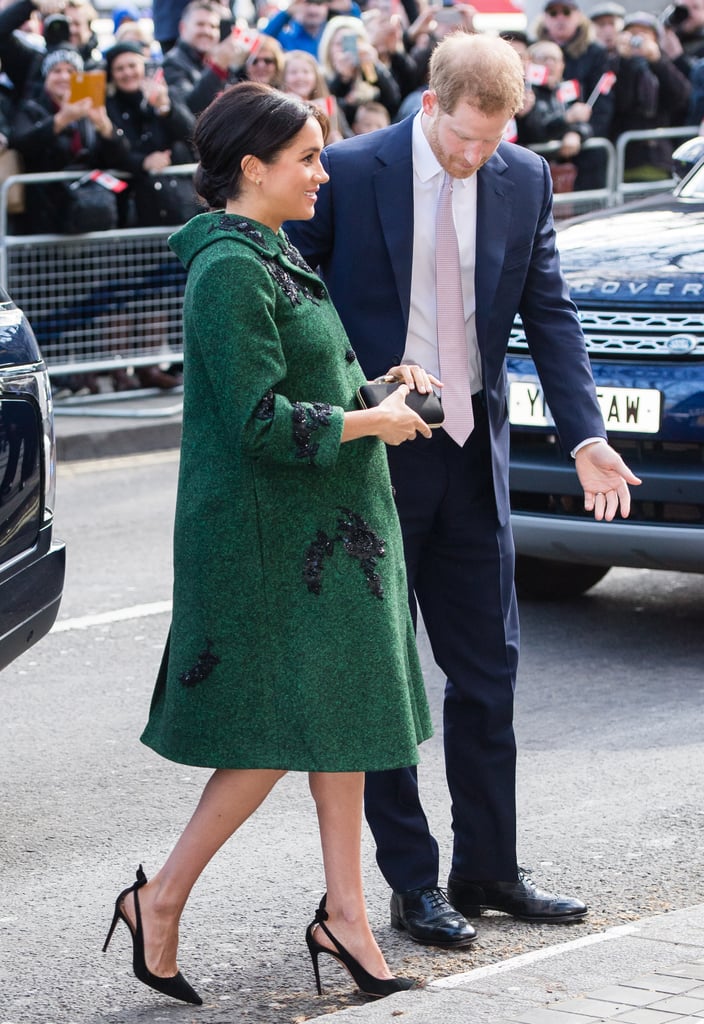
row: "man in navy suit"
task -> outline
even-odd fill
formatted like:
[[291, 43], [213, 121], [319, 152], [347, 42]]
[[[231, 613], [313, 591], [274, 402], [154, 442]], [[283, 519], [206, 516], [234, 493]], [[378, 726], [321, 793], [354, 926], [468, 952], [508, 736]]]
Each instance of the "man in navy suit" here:
[[587, 509], [600, 520], [630, 513], [629, 485], [640, 482], [608, 444], [578, 318], [560, 271], [553, 226], [551, 178], [545, 160], [502, 139], [506, 125], [523, 102], [522, 66], [511, 45], [495, 37], [454, 33], [436, 48], [420, 114], [386, 129], [338, 143], [325, 151], [331, 181], [320, 189], [314, 220], [289, 225], [290, 236], [311, 265], [320, 268], [366, 375], [371, 379], [398, 364], [397, 377], [424, 392], [442, 373], [438, 341], [436, 288], [435, 215], [443, 179], [448, 179], [460, 269], [460, 339], [464, 307], [466, 408], [475, 421], [467, 439], [453, 439], [445, 429], [387, 451], [403, 532], [412, 610], [420, 607], [436, 661], [447, 675], [444, 712], [446, 771], [452, 802], [453, 854], [447, 893], [438, 886], [438, 848], [422, 809], [413, 768], [367, 776], [366, 813], [377, 847], [377, 861], [392, 889], [390, 922], [419, 942], [452, 948], [469, 944], [477, 934], [466, 918], [479, 916], [483, 908], [497, 909], [527, 921], [564, 922], [581, 919], [588, 911], [581, 900], [540, 891], [518, 866], [516, 852], [514, 692], [519, 640], [509, 502], [509, 426], [504, 358], [515, 313], [519, 312], [563, 448], [573, 454]]

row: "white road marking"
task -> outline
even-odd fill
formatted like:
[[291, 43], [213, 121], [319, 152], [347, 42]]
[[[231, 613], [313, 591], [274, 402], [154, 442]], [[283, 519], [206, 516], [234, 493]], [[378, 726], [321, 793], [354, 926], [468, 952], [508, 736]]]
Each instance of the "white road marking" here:
[[93, 628], [91, 627], [168, 613], [171, 611], [172, 601], [162, 601], [132, 606], [112, 611], [78, 617], [61, 621], [55, 624], [51, 632], [54, 633]]

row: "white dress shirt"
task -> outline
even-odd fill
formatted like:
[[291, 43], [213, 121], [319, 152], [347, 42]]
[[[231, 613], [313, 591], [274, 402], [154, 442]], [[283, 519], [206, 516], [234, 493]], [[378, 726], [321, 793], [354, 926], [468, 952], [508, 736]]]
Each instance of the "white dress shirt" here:
[[[414, 224], [411, 293], [408, 330], [403, 358], [403, 363], [416, 363], [441, 380], [437, 341], [435, 259], [436, 209], [444, 172], [432, 151], [421, 127], [422, 111], [417, 114], [412, 127], [412, 147]], [[465, 179], [453, 179], [453, 214], [459, 246], [471, 390], [474, 394], [482, 388], [481, 365], [475, 326], [475, 283], [477, 186], [475, 174]]]

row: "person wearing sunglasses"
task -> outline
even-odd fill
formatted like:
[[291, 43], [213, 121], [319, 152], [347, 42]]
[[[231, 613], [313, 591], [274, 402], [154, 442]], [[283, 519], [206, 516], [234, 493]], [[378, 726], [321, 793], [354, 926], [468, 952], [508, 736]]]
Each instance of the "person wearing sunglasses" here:
[[[576, 82], [576, 101], [586, 101], [609, 66], [609, 53], [596, 41], [594, 25], [579, 6], [578, 0], [547, 0], [541, 16], [533, 28], [533, 36], [537, 41], [546, 40], [555, 43], [561, 48], [565, 60], [564, 81]], [[579, 169], [574, 189], [603, 188], [606, 182], [606, 162], [604, 150], [587, 150], [580, 155]], [[593, 138], [609, 138], [613, 113], [613, 94], [604, 94], [594, 105], [590, 122]]]
[[263, 35], [259, 35], [259, 42], [253, 54], [248, 58], [244, 71], [244, 77], [249, 80], [258, 82], [278, 89], [282, 88], [284, 64], [284, 52], [276, 39]]

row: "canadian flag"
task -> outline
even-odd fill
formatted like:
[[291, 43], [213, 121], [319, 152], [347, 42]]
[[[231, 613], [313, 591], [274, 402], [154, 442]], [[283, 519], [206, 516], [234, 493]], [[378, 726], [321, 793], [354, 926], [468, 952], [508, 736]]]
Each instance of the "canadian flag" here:
[[119, 193], [123, 191], [128, 187], [128, 183], [104, 171], [93, 170], [88, 177], [88, 180], [92, 180], [106, 189], [115, 193]]
[[511, 118], [505, 127], [502, 139], [507, 142], [516, 142], [518, 137], [516, 118]]
[[600, 95], [607, 95], [611, 90], [617, 77], [614, 71], [607, 71], [601, 76], [586, 102], [591, 107]]
[[557, 97], [562, 103], [567, 104], [574, 102], [580, 98], [580, 85], [578, 80], [573, 79], [571, 80], [563, 81], [559, 86], [556, 93]]
[[240, 43], [250, 51], [250, 55], [253, 55], [259, 47], [260, 43], [260, 35], [255, 31], [235, 25], [232, 30], [232, 35], [235, 40]]
[[543, 86], [547, 83], [549, 72], [547, 66], [533, 63], [529, 63], [526, 68], [525, 75], [525, 80], [528, 85], [533, 86]]

